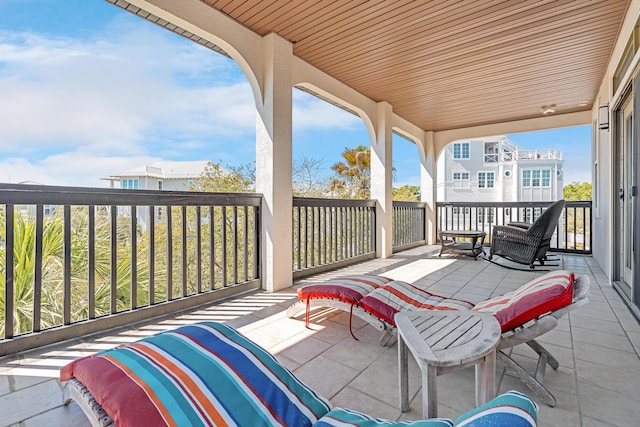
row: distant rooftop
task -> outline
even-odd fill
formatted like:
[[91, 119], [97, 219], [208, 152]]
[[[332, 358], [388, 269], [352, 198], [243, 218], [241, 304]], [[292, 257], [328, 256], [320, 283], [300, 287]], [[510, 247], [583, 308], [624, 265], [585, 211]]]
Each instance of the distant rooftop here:
[[134, 177], [150, 177], [162, 179], [194, 179], [200, 177], [207, 167], [211, 162], [207, 160], [202, 160], [198, 161], [170, 161], [154, 162], [148, 165], [144, 165], [133, 168], [121, 173], [112, 175], [101, 179], [111, 181]]

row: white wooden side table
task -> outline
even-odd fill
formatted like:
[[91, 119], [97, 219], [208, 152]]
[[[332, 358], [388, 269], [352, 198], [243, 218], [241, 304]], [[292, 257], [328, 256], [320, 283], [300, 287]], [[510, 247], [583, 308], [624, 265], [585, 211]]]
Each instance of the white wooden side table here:
[[482, 405], [495, 396], [496, 347], [501, 335], [501, 328], [496, 318], [489, 314], [466, 311], [424, 311], [419, 313], [415, 312], [400, 312], [395, 315], [398, 337], [398, 360], [401, 410], [405, 412], [409, 410], [408, 383], [408, 349], [419, 364], [422, 375], [422, 409], [424, 418], [437, 417], [437, 394], [436, 377], [460, 368], [476, 364], [476, 406]]

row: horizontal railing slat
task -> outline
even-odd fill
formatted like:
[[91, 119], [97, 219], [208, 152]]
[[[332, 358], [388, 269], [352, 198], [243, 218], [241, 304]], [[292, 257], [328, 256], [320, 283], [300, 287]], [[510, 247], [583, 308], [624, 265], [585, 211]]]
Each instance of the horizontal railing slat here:
[[234, 205], [243, 206], [261, 206], [262, 195], [255, 193], [217, 193], [195, 192], [114, 189], [25, 185], [15, 184], [0, 184], [0, 202], [6, 204], [81, 205], [106, 205], [129, 206], [134, 201], [136, 206], [168, 205], [177, 206], [230, 206]]

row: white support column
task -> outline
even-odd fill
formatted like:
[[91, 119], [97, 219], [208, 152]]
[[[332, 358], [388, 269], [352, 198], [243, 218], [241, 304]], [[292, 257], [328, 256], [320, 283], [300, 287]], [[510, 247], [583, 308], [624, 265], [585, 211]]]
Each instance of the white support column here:
[[427, 244], [434, 244], [437, 242], [436, 235], [437, 226], [436, 221], [436, 196], [437, 192], [436, 185], [437, 160], [435, 154], [434, 140], [432, 131], [427, 131], [423, 139], [423, 147], [419, 147], [420, 155], [420, 187], [421, 201], [427, 203], [425, 215], [425, 229]]
[[264, 66], [263, 105], [258, 105], [256, 129], [256, 190], [264, 196], [262, 208], [262, 269], [261, 269], [263, 288], [269, 291], [273, 291], [291, 286], [292, 282], [292, 95], [292, 45], [287, 41], [272, 33], [263, 38]]
[[[512, 169], [512, 192], [510, 201], [517, 201], [522, 200], [521, 198], [523, 194], [522, 189], [522, 178], [520, 169], [518, 161], [514, 161]], [[516, 219], [511, 219], [514, 221]]]
[[377, 200], [376, 215], [376, 257], [385, 258], [392, 256], [392, 180], [393, 176], [392, 157], [392, 106], [386, 102], [381, 102], [376, 104], [376, 140], [371, 143], [371, 198]]

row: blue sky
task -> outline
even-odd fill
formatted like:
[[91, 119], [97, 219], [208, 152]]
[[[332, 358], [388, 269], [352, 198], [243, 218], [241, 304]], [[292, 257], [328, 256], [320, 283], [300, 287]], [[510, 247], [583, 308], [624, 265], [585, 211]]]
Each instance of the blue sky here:
[[[230, 60], [128, 13], [103, 0], [0, 0], [0, 178], [0, 182], [34, 181], [49, 185], [108, 186], [100, 178], [158, 160], [210, 160], [226, 166], [255, 161], [255, 111], [250, 87], [237, 66]], [[339, 160], [344, 148], [368, 143], [368, 135], [361, 119], [294, 89], [293, 159], [304, 157], [320, 160], [324, 171], [330, 175], [329, 167]], [[565, 183], [590, 181], [590, 126], [508, 136], [524, 148], [563, 150]], [[395, 186], [419, 184], [419, 160], [416, 145], [394, 135], [393, 157], [396, 174]]]

